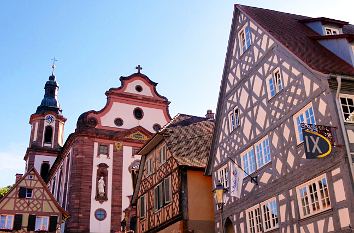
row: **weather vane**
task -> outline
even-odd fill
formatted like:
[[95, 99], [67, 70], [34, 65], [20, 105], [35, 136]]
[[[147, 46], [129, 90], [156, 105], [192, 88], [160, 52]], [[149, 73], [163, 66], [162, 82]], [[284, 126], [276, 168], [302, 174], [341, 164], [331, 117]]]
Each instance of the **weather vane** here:
[[138, 66], [136, 66], [137, 71], [138, 69], [138, 73], [141, 73], [142, 68], [143, 69], [139, 64]]
[[55, 62], [58, 61], [54, 56], [53, 59], [50, 60], [54, 61], [52, 63], [51, 69], [52, 67], [52, 75], [54, 75], [54, 72], [56, 67]]

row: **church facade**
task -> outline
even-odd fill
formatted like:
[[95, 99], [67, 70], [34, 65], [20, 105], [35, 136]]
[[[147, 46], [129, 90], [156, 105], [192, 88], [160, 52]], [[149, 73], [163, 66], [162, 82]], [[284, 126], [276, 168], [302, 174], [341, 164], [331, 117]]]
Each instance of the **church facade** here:
[[92, 110], [84, 113], [79, 117], [75, 132], [70, 134], [66, 141], [63, 140], [63, 135], [65, 119], [58, 101], [58, 86], [54, 73], [50, 76], [45, 86], [45, 95], [36, 112], [30, 116], [31, 131], [30, 144], [25, 154], [26, 171], [34, 167], [47, 183], [51, 192], [60, 205], [72, 216], [61, 226], [62, 232], [120, 232], [122, 223], [128, 227], [134, 228], [137, 218], [133, 215], [129, 215], [130, 219], [125, 218], [124, 211], [130, 207], [130, 199], [133, 192], [133, 184], [141, 157], [136, 153], [150, 137], [171, 119], [168, 111], [169, 101], [157, 93], [156, 88], [157, 84], [139, 71], [127, 77], [120, 77], [121, 86], [117, 88], [111, 88], [106, 92], [107, 102], [103, 109], [96, 111]]

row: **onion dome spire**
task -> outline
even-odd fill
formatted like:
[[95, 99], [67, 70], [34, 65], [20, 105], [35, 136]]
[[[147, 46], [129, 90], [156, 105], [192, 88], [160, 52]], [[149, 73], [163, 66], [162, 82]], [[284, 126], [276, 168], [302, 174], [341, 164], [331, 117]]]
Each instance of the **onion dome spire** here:
[[61, 114], [62, 110], [58, 101], [58, 91], [59, 87], [56, 81], [56, 78], [54, 73], [55, 69], [55, 62], [57, 61], [54, 56], [52, 66], [52, 73], [49, 77], [49, 79], [46, 83], [44, 88], [45, 90], [44, 98], [42, 99], [41, 104], [37, 108], [36, 114], [42, 113], [45, 112], [50, 111], [54, 112], [58, 114]]

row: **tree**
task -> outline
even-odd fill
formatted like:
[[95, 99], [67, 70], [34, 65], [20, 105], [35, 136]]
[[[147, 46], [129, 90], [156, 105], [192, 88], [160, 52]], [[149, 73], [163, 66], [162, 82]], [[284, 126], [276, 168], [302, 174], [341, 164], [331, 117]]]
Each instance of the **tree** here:
[[0, 199], [4, 196], [5, 196], [8, 191], [10, 190], [11, 186], [10, 185], [5, 187], [0, 188]]

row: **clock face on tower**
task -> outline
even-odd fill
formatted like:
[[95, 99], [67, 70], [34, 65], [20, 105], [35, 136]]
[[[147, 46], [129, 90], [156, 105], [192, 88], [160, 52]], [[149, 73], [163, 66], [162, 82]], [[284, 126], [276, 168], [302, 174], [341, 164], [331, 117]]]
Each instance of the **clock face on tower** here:
[[45, 117], [45, 121], [49, 124], [51, 124], [54, 120], [54, 116], [50, 115], [48, 115]]

